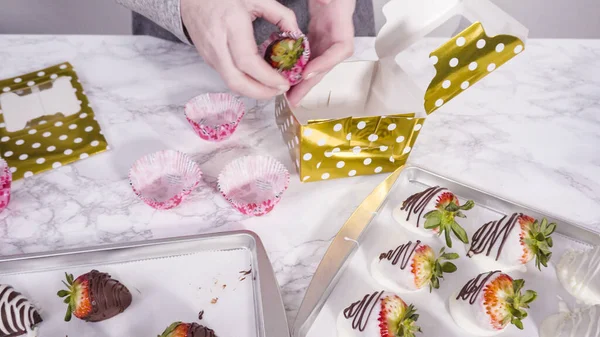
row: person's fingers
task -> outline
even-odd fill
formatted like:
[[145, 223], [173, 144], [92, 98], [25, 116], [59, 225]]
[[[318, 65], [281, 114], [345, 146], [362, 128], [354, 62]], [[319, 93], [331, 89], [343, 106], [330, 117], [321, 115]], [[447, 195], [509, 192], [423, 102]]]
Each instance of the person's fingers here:
[[333, 45], [322, 54], [309, 62], [303, 72], [304, 80], [292, 88], [287, 95], [288, 100], [292, 106], [297, 106], [302, 99], [323, 77], [327, 73], [336, 65], [340, 63], [352, 55], [353, 50], [353, 46], [352, 42], [338, 42]]
[[219, 73], [229, 89], [236, 93], [250, 98], [262, 100], [270, 99], [280, 93], [279, 89], [273, 88], [262, 84], [253, 79], [242, 72], [236, 67], [227, 47], [227, 41], [222, 41], [222, 45], [215, 45], [213, 49], [210, 53], [210, 59], [214, 69]]
[[352, 55], [354, 46], [351, 40], [344, 42], [337, 42], [320, 55], [315, 58], [310, 60], [303, 72], [303, 77], [307, 80], [311, 79], [319, 74], [327, 72], [336, 65], [340, 63]]
[[288, 91], [286, 95], [289, 103], [294, 107], [298, 105], [299, 103], [314, 86], [320, 82], [323, 77], [324, 77], [325, 73], [320, 74], [315, 76], [309, 79], [304, 80], [298, 84]]
[[258, 53], [258, 49], [255, 43], [251, 21], [248, 19], [246, 20], [240, 19], [235, 25], [235, 29], [230, 29], [227, 40], [229, 49], [234, 63], [240, 71], [248, 75], [264, 85], [274, 88], [281, 92], [289, 90], [289, 81], [281, 75], [264, 60]]
[[292, 10], [275, 0], [264, 0], [262, 1], [256, 1], [253, 5], [252, 11], [255, 16], [264, 18], [267, 21], [277, 26], [282, 31], [289, 31], [298, 32], [300, 31], [295, 14]]

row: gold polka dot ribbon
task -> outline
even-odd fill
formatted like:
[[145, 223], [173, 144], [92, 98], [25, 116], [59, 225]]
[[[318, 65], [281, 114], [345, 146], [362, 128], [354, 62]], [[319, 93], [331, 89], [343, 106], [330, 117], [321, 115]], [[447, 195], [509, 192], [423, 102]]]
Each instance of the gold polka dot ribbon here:
[[27, 122], [25, 128], [11, 132], [7, 130], [4, 115], [7, 111], [3, 111], [0, 105], [0, 156], [6, 160], [12, 172], [13, 180], [29, 177], [41, 172], [80, 160], [107, 150], [108, 144], [96, 120], [94, 113], [79, 81], [78, 77], [71, 64], [67, 63], [63, 63], [16, 77], [0, 81], [0, 104], [2, 100], [2, 95], [15, 94], [21, 97], [38, 93], [44, 90], [48, 90], [57, 79], [66, 77], [69, 81], [77, 98], [77, 102], [80, 106], [79, 112], [66, 116], [61, 113], [41, 116]]

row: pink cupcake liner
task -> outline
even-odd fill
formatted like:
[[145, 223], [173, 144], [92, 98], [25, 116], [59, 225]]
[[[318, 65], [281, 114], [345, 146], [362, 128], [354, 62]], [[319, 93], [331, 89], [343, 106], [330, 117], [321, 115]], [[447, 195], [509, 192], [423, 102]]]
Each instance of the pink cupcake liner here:
[[289, 184], [290, 176], [288, 170], [279, 162], [273, 158], [265, 156], [246, 156], [235, 160], [228, 164], [218, 176], [218, 189], [227, 201], [236, 209], [243, 214], [253, 216], [261, 216], [270, 212], [279, 202], [283, 193], [287, 190]]
[[144, 156], [136, 161], [130, 170], [129, 175], [130, 184], [135, 194], [151, 207], [164, 210], [178, 206], [199, 184], [201, 179], [202, 173], [197, 163], [183, 153], [172, 150], [164, 150]]
[[9, 167], [7, 163], [4, 159], [0, 158], [0, 213], [8, 206], [10, 200], [11, 194], [12, 174]]
[[208, 141], [220, 141], [229, 138], [235, 131], [245, 113], [245, 107], [242, 101], [230, 94], [224, 93], [207, 93], [193, 98], [186, 104], [184, 109], [186, 118], [193, 128], [196, 134], [201, 138]]
[[296, 32], [286, 31], [284, 32], [275, 32], [271, 34], [267, 40], [266, 40], [258, 47], [260, 55], [264, 57], [269, 46], [275, 41], [286, 38], [298, 39], [302, 36], [304, 50], [301, 57], [292, 69], [282, 71], [281, 73], [289, 80], [290, 86], [295, 85], [302, 81], [302, 73], [308, 62], [309, 62], [311, 53], [308, 38], [302, 32]]

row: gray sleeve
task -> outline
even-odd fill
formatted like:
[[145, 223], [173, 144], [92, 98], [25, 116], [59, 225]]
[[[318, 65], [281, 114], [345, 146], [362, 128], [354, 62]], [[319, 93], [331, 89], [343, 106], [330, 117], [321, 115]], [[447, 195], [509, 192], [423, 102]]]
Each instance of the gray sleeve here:
[[136, 12], [146, 17], [173, 34], [184, 43], [191, 44], [191, 42], [187, 36], [181, 17], [180, 8], [180, 0], [116, 0], [116, 2], [131, 10]]

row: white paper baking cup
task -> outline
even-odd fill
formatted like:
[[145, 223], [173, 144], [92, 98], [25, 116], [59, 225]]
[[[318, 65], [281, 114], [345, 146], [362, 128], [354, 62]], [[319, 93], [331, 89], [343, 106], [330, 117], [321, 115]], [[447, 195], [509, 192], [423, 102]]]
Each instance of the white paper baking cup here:
[[242, 101], [230, 94], [226, 93], [207, 93], [195, 97], [186, 104], [184, 110], [186, 118], [193, 128], [196, 134], [204, 140], [213, 141], [220, 141], [229, 138], [235, 131], [245, 113], [245, 107]]
[[0, 213], [7, 207], [10, 200], [11, 194], [12, 174], [9, 167], [8, 163], [4, 159], [0, 158]]
[[290, 176], [288, 170], [278, 161], [272, 157], [264, 156], [246, 156], [233, 161], [226, 166], [218, 176], [218, 188], [222, 195], [239, 211], [244, 214], [254, 216], [261, 216], [270, 212], [279, 202], [283, 193], [287, 190], [289, 183]]
[[130, 184], [135, 194], [139, 197], [147, 204], [156, 209], [169, 209], [178, 205], [199, 185], [202, 174], [198, 165], [189, 157], [185, 154], [174, 150], [164, 150], [147, 155], [137, 160], [130, 170], [129, 175]]

